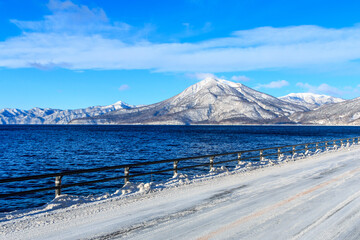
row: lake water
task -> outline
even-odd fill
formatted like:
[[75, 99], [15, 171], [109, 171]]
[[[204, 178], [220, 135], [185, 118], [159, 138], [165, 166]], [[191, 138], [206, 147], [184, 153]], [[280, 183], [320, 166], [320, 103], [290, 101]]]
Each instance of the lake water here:
[[[360, 136], [360, 127], [286, 126], [80, 126], [68, 125], [62, 126], [0, 125], [0, 179], [7, 178], [87, 168], [91, 168], [176, 158], [270, 147], [320, 141]], [[0, 212], [39, 206], [52, 200], [55, 192], [51, 191], [22, 196], [0, 199]], [[123, 180], [114, 182], [64, 189], [62, 193], [85, 195], [112, 192], [121, 187]], [[54, 179], [39, 181], [35, 180], [8, 184], [0, 184], [0, 193], [6, 193], [19, 190], [30, 189], [38, 183], [43, 184], [39, 187], [49, 187], [54, 185]], [[139, 178], [133, 181], [159, 181], [170, 177], [170, 173], [163, 175]], [[119, 171], [106, 172], [103, 177], [111, 177], [119, 175]], [[90, 181], [95, 175], [83, 175], [79, 177]], [[70, 181], [79, 180], [70, 176], [62, 181]]]

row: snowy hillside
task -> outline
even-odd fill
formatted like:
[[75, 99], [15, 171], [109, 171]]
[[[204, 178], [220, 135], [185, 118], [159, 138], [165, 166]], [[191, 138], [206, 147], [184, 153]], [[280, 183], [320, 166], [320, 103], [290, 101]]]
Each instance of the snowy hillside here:
[[77, 118], [90, 117], [99, 115], [113, 111], [121, 109], [129, 109], [135, 107], [119, 101], [114, 104], [106, 106], [96, 106], [83, 109], [68, 110], [64, 110], [47, 108], [33, 108], [29, 110], [25, 110], [5, 108], [0, 110], [0, 124], [67, 124], [72, 120]]
[[349, 100], [334, 104], [330, 105], [325, 105], [319, 108], [312, 111], [301, 113], [295, 113], [289, 117], [292, 121], [304, 124], [309, 124], [332, 125], [360, 125], [360, 97], [355, 99]]
[[279, 98], [279, 99], [292, 103], [297, 104], [308, 107], [310, 109], [314, 109], [322, 105], [342, 102], [345, 100], [343, 99], [334, 97], [326, 95], [323, 95], [311, 93], [292, 93], [285, 96]]
[[179, 94], [167, 100], [154, 104], [124, 111], [120, 110], [104, 115], [91, 118], [79, 119], [70, 122], [77, 124], [256, 124], [269, 123], [273, 120], [278, 118], [285, 117], [295, 112], [305, 111], [309, 108], [286, 102], [271, 96], [254, 90], [242, 84], [219, 79], [207, 78], [202, 81], [189, 87]]

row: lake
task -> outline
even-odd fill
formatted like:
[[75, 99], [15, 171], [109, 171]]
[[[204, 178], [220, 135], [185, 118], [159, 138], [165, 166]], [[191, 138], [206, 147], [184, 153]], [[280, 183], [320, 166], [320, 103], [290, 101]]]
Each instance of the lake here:
[[[0, 178], [6, 178], [24, 176], [70, 170], [99, 167], [185, 157], [270, 147], [320, 141], [360, 136], [360, 127], [293, 126], [155, 126], [87, 126], [65, 125], [0, 125]], [[0, 212], [39, 206], [51, 201], [55, 194], [51, 191], [22, 196], [0, 199]], [[117, 181], [89, 186], [77, 187], [63, 190], [63, 194], [78, 194], [82, 195], [99, 194], [107, 192], [111, 193], [120, 188], [123, 181]], [[4, 184], [0, 184], [0, 192], [4, 193], [19, 190], [30, 189], [40, 181], [32, 181]], [[160, 181], [170, 177], [170, 173], [157, 176], [145, 176], [133, 181]], [[45, 187], [54, 186], [54, 179], [39, 182]], [[106, 172], [107, 177], [116, 176], [120, 171]], [[84, 175], [79, 177], [90, 181], [93, 175]], [[69, 177], [66, 181], [71, 181], [75, 179]]]

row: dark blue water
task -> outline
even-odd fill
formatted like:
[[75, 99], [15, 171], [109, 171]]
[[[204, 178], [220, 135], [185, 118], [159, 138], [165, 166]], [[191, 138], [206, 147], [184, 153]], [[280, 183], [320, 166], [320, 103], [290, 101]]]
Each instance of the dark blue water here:
[[[20, 125], [12, 126], [0, 125], [0, 178], [7, 178], [87, 168], [91, 168], [141, 162], [193, 156], [286, 145], [360, 136], [360, 127], [332, 127], [300, 126], [71, 126], [28, 126]], [[0, 199], [0, 212], [39, 206], [52, 200], [55, 192], [51, 191], [24, 196]], [[64, 189], [62, 193], [85, 195], [113, 192], [122, 186], [123, 180], [119, 180], [102, 184]], [[54, 178], [40, 181], [36, 180], [7, 184], [0, 184], [0, 193], [7, 193], [19, 190], [28, 190], [35, 186], [44, 187], [54, 186]], [[117, 176], [122, 175], [122, 170], [103, 173], [85, 174], [74, 177], [64, 177], [63, 183], [72, 183], [80, 179], [89, 181], [96, 178]], [[131, 181], [159, 181], [170, 177], [170, 173], [156, 176], [147, 176]]]

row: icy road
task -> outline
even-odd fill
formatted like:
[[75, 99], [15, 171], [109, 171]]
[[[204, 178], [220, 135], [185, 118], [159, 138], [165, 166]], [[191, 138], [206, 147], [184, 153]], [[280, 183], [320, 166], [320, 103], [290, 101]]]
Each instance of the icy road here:
[[240, 173], [224, 175], [196, 181], [146, 193], [139, 193], [126, 196], [115, 196], [104, 200], [70, 206], [54, 210], [49, 206], [41, 211], [35, 211], [22, 214], [14, 213], [3, 216], [0, 225], [0, 239], [147, 239], [294, 239], [360, 239], [360, 147], [356, 146], [331, 152], [324, 153], [299, 160]]

